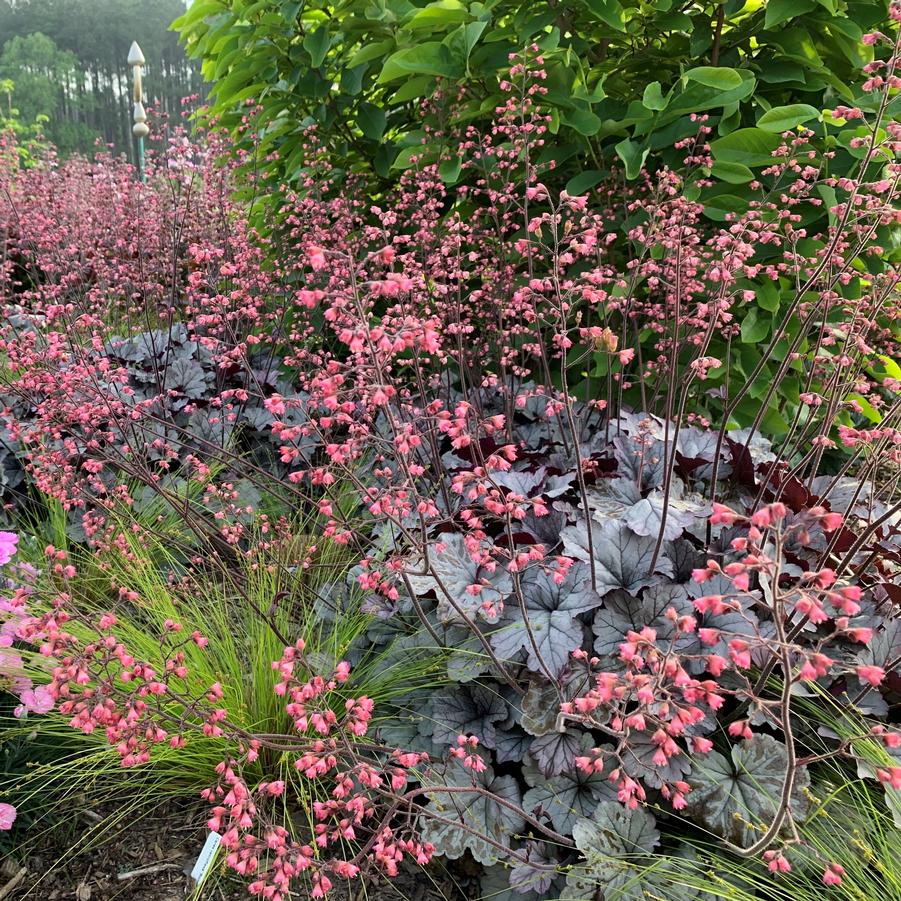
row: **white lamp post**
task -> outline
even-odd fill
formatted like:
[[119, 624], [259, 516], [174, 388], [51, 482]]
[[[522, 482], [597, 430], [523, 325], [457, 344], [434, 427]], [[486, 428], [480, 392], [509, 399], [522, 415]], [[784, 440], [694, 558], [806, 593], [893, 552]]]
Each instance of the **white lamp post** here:
[[128, 53], [127, 61], [133, 68], [133, 102], [134, 106], [132, 131], [137, 140], [137, 154], [139, 175], [142, 182], [146, 180], [144, 165], [144, 140], [150, 132], [146, 123], [147, 117], [143, 103], [142, 74], [142, 67], [145, 62], [144, 56], [137, 42], [133, 42]]

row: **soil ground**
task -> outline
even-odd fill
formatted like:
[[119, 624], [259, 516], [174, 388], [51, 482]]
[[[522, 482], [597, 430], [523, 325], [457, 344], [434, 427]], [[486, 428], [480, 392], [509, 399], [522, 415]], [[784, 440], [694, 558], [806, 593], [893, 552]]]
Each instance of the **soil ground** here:
[[[203, 810], [169, 809], [157, 811], [122, 829], [88, 853], [66, 856], [69, 848], [61, 846], [59, 836], [50, 835], [19, 858], [7, 858], [0, 866], [0, 901], [173, 901], [249, 901], [250, 897], [242, 884], [230, 878], [218, 863], [199, 895], [192, 892], [194, 884], [189, 875], [206, 837]], [[463, 871], [453, 875], [441, 866], [402, 874], [397, 879], [351, 883], [349, 891], [335, 890], [330, 897], [334, 901], [467, 901], [475, 884], [474, 875]], [[302, 895], [296, 895], [297, 901], [305, 901]]]

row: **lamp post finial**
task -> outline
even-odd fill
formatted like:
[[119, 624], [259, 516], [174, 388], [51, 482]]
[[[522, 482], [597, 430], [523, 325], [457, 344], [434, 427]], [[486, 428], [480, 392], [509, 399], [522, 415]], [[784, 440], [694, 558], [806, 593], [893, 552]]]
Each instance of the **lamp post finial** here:
[[127, 63], [132, 66], [143, 66], [146, 61], [139, 45], [136, 41], [133, 41], [130, 47], [127, 59]]
[[127, 62], [133, 69], [133, 103], [134, 103], [132, 132], [137, 139], [137, 158], [139, 175], [142, 182], [146, 180], [144, 169], [144, 140], [149, 133], [149, 128], [146, 123], [147, 117], [143, 102], [142, 70], [145, 60], [143, 53], [137, 42], [133, 41], [129, 50]]

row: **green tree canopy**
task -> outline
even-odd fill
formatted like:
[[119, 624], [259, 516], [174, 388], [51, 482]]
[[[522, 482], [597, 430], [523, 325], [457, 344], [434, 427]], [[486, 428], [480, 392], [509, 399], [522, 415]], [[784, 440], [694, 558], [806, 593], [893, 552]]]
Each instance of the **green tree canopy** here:
[[[544, 54], [548, 92], [543, 102], [553, 118], [547, 156], [555, 160], [563, 179], [578, 178], [581, 189], [599, 181], [610, 162], [619, 157], [631, 177], [645, 160], [697, 129], [692, 114], [708, 114], [720, 137], [756, 127], [763, 115], [788, 128], [834, 104], [854, 100], [860, 71], [872, 52], [860, 42], [864, 30], [887, 19], [885, 0], [482, 0], [196, 0], [176, 25], [191, 55], [201, 59], [205, 76], [213, 83], [211, 113], [232, 129], [236, 143], [247, 150], [254, 139], [274, 181], [293, 181], [304, 168], [303, 129], [315, 121], [334, 153], [350, 168], [367, 172], [375, 181], [390, 179], [418, 152], [424, 134], [417, 107], [444, 81], [465, 89], [464, 99], [452, 107], [441, 103], [429, 125], [450, 117], [450, 124], [486, 124], [503, 97], [499, 85], [510, 55], [535, 42]], [[250, 97], [262, 106], [254, 134], [239, 129]], [[718, 174], [744, 178], [750, 171], [737, 157]], [[426, 145], [426, 159], [439, 148]]]
[[4, 44], [0, 53], [0, 76], [11, 82], [10, 103], [14, 92], [16, 116], [22, 122], [40, 126], [61, 151], [66, 152], [77, 148], [80, 143], [93, 141], [95, 134], [80, 122], [81, 128], [72, 128], [72, 123], [67, 123], [61, 114], [64, 107], [67, 90], [71, 91], [80, 70], [77, 58], [72, 52], [60, 50], [51, 38], [39, 32], [13, 37]]
[[0, 0], [0, 53], [0, 77], [12, 78], [16, 86], [15, 97], [23, 121], [32, 121], [33, 111], [49, 116], [47, 135], [65, 152], [72, 150], [89, 151], [98, 137], [121, 152], [132, 152], [130, 92], [131, 71], [126, 62], [129, 45], [137, 39], [146, 57], [145, 88], [150, 102], [174, 118], [180, 115], [182, 98], [202, 90], [197, 66], [187, 60], [176, 35], [169, 30], [170, 22], [185, 11], [184, 0], [62, 0]]

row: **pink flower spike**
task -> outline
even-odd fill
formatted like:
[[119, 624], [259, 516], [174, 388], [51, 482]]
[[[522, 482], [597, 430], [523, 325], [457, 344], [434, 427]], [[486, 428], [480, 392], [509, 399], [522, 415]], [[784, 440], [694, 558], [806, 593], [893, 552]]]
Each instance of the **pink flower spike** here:
[[856, 668], [857, 675], [861, 680], [866, 682], [875, 687], [879, 686], [885, 678], [885, 671], [880, 667], [873, 665], [861, 665]]
[[791, 869], [791, 865], [781, 851], [773, 850], [769, 850], [763, 854], [764, 860], [767, 864], [769, 871], [775, 874], [782, 873], [788, 873]]
[[828, 886], [836, 886], [842, 884], [842, 877], [846, 871], [841, 865], [834, 863], [829, 863], [826, 868], [821, 881]]

